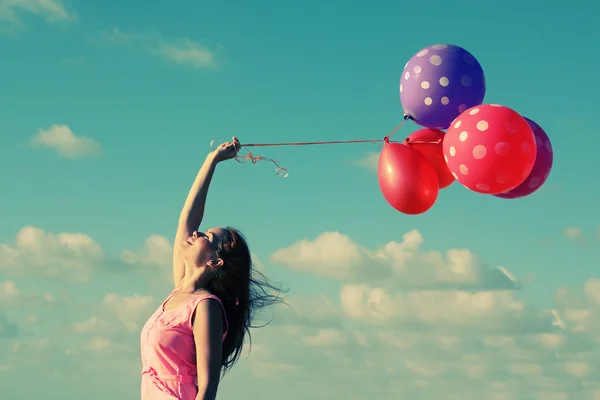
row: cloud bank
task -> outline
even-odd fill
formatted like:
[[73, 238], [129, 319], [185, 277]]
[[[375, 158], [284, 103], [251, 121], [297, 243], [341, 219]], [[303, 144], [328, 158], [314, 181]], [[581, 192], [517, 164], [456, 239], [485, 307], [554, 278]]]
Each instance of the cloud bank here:
[[[220, 398], [304, 399], [308, 398], [357, 399], [596, 399], [600, 398], [600, 351], [600, 278], [590, 278], [578, 288], [556, 287], [553, 303], [542, 307], [523, 300], [520, 292], [526, 290], [506, 267], [489, 268], [469, 249], [448, 249], [442, 252], [421, 250], [424, 239], [418, 231], [413, 231], [371, 250], [340, 233], [326, 232], [311, 240], [301, 240], [271, 254], [262, 269], [285, 268], [295, 273], [336, 282], [339, 290], [304, 296], [289, 295], [289, 305], [276, 308], [273, 324], [254, 332], [252, 350], [221, 383]], [[17, 233], [13, 242], [0, 245], [0, 365], [4, 390], [15, 398], [35, 398], [40, 395], [66, 399], [134, 398], [139, 395], [139, 329], [171, 288], [168, 278], [171, 243], [161, 235], [152, 235], [135, 250], [124, 249], [120, 258], [111, 258], [94, 239], [82, 233], [51, 233], [29, 225]], [[70, 390], [74, 382], [84, 382], [86, 387], [76, 393]], [[33, 374], [37, 377], [35, 386], [19, 384]]]

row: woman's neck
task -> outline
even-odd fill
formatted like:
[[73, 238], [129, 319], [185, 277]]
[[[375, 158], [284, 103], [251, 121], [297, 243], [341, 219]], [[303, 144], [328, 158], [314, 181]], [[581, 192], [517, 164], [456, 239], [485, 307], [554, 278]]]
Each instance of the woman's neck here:
[[202, 271], [186, 271], [186, 274], [179, 288], [180, 291], [185, 292], [191, 293], [202, 290], [206, 290], [208, 287], [208, 281], [202, 277]]

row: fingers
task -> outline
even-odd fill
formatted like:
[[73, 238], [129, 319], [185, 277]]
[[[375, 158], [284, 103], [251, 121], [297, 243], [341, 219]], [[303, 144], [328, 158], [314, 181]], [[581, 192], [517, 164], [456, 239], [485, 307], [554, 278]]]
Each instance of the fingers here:
[[241, 147], [241, 144], [238, 139], [234, 136], [233, 138], [232, 136], [232, 141], [226, 142], [220, 144], [220, 147], [228, 147], [232, 145], [233, 145], [236, 147]]
[[222, 145], [221, 150], [224, 154], [231, 155], [236, 155], [239, 150], [238, 146], [232, 142], [227, 142]]
[[232, 138], [232, 142], [228, 142], [229, 145], [232, 145], [234, 150], [238, 152], [241, 147], [241, 145], [238, 139], [234, 136]]
[[241, 145], [238, 139], [234, 136], [233, 135], [232, 139], [235, 146], [238, 151], [241, 147]]
[[219, 152], [224, 155], [227, 159], [235, 157], [241, 148], [241, 145], [238, 139], [234, 136], [233, 138], [232, 136], [232, 141], [221, 143], [218, 148]]

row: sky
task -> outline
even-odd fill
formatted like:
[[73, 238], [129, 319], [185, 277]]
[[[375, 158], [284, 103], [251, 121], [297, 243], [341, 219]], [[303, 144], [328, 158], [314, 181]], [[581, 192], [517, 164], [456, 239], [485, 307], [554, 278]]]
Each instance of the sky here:
[[[600, 143], [594, 128], [598, 93], [596, 19], [600, 6], [589, 2], [494, 1], [480, 2], [314, 1], [144, 2], [33, 0], [0, 0], [0, 191], [0, 385], [3, 399], [139, 399], [140, 372], [139, 333], [142, 325], [171, 290], [170, 261], [176, 219], [192, 181], [214, 139], [226, 140], [234, 135], [244, 143], [384, 138], [403, 118], [397, 87], [405, 63], [420, 49], [440, 42], [463, 46], [480, 61], [487, 79], [486, 103], [501, 103], [537, 122], [548, 133], [554, 148], [554, 166], [547, 183], [535, 194], [515, 201], [477, 194], [456, 183], [441, 191], [434, 208], [419, 216], [403, 215], [387, 204], [378, 187], [375, 169], [379, 148], [373, 144], [256, 148], [253, 154], [273, 158], [290, 171], [287, 178], [276, 177], [272, 163], [219, 164], [210, 192], [203, 227], [234, 225], [247, 235], [258, 268], [289, 289], [287, 304], [261, 315], [272, 323], [253, 332], [253, 346], [221, 383], [218, 399], [431, 399], [600, 400], [600, 228], [597, 165]], [[401, 138], [420, 128], [409, 122], [395, 136]]]

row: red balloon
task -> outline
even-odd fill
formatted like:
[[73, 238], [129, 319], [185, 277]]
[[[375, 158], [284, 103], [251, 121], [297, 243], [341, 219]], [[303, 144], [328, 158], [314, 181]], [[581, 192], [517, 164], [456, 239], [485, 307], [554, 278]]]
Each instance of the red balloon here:
[[439, 188], [438, 176], [433, 166], [422, 156], [407, 145], [402, 143], [386, 143], [380, 155], [378, 166], [378, 177], [379, 185], [383, 195], [390, 205], [400, 212], [413, 215], [423, 213], [431, 208], [437, 199]]
[[512, 109], [504, 106], [487, 104], [473, 107], [465, 111], [454, 120], [444, 137], [443, 146], [444, 155], [449, 169], [458, 181], [469, 189], [479, 193], [490, 194], [497, 194], [505, 192], [514, 188], [521, 184], [533, 169], [537, 153], [535, 140], [532, 129], [524, 118]]
[[419, 153], [429, 161], [436, 171], [439, 182], [439, 188], [442, 189], [452, 184], [455, 180], [450, 171], [445, 161], [443, 151], [443, 140], [445, 133], [440, 130], [426, 128], [415, 131], [405, 139], [405, 143], [409, 145], [411, 148]]

